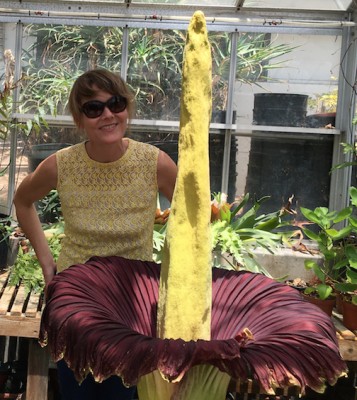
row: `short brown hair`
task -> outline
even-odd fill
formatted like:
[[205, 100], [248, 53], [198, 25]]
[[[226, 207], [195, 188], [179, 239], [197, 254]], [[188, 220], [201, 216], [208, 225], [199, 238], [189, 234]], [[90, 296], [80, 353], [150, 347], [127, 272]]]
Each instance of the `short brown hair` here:
[[119, 95], [127, 99], [127, 108], [129, 119], [133, 118], [135, 109], [134, 96], [132, 92], [124, 80], [120, 76], [119, 74], [103, 69], [96, 69], [85, 72], [77, 78], [71, 90], [68, 103], [68, 107], [71, 114], [76, 125], [77, 125], [79, 128], [82, 114], [81, 107], [83, 100], [93, 97], [96, 93], [98, 89], [114, 95]]

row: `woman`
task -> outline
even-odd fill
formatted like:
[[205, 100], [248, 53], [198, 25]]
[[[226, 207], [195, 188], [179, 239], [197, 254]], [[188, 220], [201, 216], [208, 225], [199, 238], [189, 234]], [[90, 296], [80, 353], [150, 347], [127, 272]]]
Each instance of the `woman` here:
[[[90, 257], [115, 255], [138, 260], [152, 261], [152, 236], [158, 190], [171, 202], [175, 184], [177, 169], [175, 164], [167, 154], [153, 146], [125, 138], [128, 122], [133, 114], [133, 96], [124, 81], [117, 74], [101, 69], [86, 72], [77, 79], [72, 88], [69, 99], [69, 109], [78, 128], [86, 133], [87, 141], [62, 150], [44, 160], [37, 169], [23, 180], [15, 195], [14, 202], [19, 223], [35, 250], [42, 268], [46, 285], [51, 281], [54, 275], [75, 264], [86, 262]], [[125, 388], [118, 377], [112, 377], [100, 384], [94, 382], [90, 375], [80, 386], [75, 380], [71, 371], [62, 360], [58, 363], [59, 379], [63, 400], [118, 399], [132, 399], [134, 389]], [[65, 237], [62, 242], [62, 250], [56, 265], [50, 251], [35, 208], [34, 203], [49, 193], [53, 189], [58, 189], [65, 225]]]

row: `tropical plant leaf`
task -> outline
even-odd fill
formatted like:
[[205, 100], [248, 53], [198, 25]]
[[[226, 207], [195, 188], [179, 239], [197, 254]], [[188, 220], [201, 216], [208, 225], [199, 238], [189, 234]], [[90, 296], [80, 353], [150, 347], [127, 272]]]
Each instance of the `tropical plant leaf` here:
[[335, 289], [341, 292], [342, 293], [355, 292], [353, 291], [357, 290], [357, 283], [343, 282], [337, 282], [335, 285]]
[[[357, 284], [357, 269], [353, 270], [354, 269], [349, 269], [346, 273], [348, 282], [352, 284]], [[353, 289], [356, 290], [357, 288]]]
[[351, 199], [351, 203], [356, 207], [357, 207], [357, 188], [355, 187], [350, 187], [349, 191]]
[[330, 297], [333, 291], [332, 287], [328, 285], [322, 284], [320, 284], [316, 286], [316, 289], [319, 295], [319, 298], [323, 300], [324, 300]]
[[351, 226], [348, 226], [338, 231], [335, 229], [326, 229], [326, 234], [330, 236], [333, 241], [337, 241], [342, 239], [350, 235], [352, 228]]
[[356, 268], [357, 270], [357, 248], [355, 244], [350, 244], [345, 247], [345, 253], [348, 260], [348, 262], [352, 268]]
[[313, 211], [309, 209], [302, 207], [300, 209], [302, 213], [308, 220], [313, 222], [319, 225], [320, 223], [320, 219], [318, 215]]
[[336, 224], [347, 219], [352, 213], [352, 207], [347, 207], [340, 211], [339, 211], [333, 220], [333, 223]]
[[311, 230], [307, 228], [304, 228], [303, 231], [305, 235], [309, 238], [318, 242], [319, 242], [319, 235], [314, 232]]

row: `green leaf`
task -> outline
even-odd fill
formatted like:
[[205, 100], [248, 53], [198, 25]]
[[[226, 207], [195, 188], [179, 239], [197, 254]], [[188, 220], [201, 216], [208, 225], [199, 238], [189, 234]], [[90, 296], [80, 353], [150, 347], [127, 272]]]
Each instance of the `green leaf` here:
[[356, 268], [357, 268], [357, 247], [353, 244], [351, 244], [346, 246], [345, 251], [346, 256], [351, 267]]
[[352, 207], [347, 207], [337, 213], [337, 215], [333, 218], [333, 222], [336, 223], [338, 223], [345, 220], [346, 219], [352, 214]]
[[274, 229], [279, 225], [280, 221], [279, 217], [277, 216], [275, 216], [270, 219], [257, 225], [256, 228], [260, 230], [269, 231], [273, 230]]
[[357, 206], [357, 188], [355, 187], [350, 187], [349, 191], [351, 200], [351, 202], [356, 208]]
[[326, 278], [325, 274], [319, 265], [316, 263], [313, 268], [313, 271], [314, 273], [318, 278], [321, 282], [325, 282]]
[[349, 263], [347, 257], [343, 257], [342, 259], [337, 262], [337, 263], [333, 265], [333, 270], [337, 270], [336, 271], [341, 269], [345, 267], [350, 264]]
[[348, 269], [346, 272], [347, 279], [348, 283], [355, 284], [357, 284], [357, 270]]
[[357, 227], [357, 217], [356, 217], [352, 215], [349, 218], [349, 223], [353, 228], [353, 229], [356, 233]]
[[[311, 209], [303, 208], [305, 207], [300, 207], [300, 209], [304, 217], [308, 219], [308, 220], [317, 224], [320, 226], [320, 219], [318, 215], [313, 211]], [[315, 210], [316, 212], [316, 209]]]
[[249, 193], [247, 193], [242, 200], [238, 205], [238, 206], [233, 209], [232, 214], [232, 220], [240, 210], [245, 206], [249, 199]]
[[353, 292], [353, 291], [357, 290], [357, 284], [355, 283], [344, 282], [342, 283], [339, 282], [335, 284], [335, 289], [340, 292], [343, 293]]
[[330, 236], [333, 239], [331, 240], [337, 241], [342, 239], [346, 237], [351, 233], [352, 229], [352, 227], [350, 226], [346, 226], [346, 227], [338, 231], [335, 229], [328, 229], [326, 230], [326, 234]]
[[308, 270], [312, 270], [317, 267], [317, 263], [315, 261], [311, 260], [305, 260], [304, 264], [306, 269]]
[[304, 228], [303, 231], [306, 236], [310, 239], [315, 241], [318, 242], [320, 241], [320, 239], [319, 235], [307, 228]]
[[318, 284], [316, 288], [320, 299], [324, 300], [328, 298], [332, 293], [332, 287], [322, 284]]

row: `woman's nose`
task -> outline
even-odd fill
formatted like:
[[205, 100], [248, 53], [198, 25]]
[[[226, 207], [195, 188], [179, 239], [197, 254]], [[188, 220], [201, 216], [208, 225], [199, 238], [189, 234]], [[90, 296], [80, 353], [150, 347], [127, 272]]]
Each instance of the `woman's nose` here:
[[109, 106], [105, 106], [103, 111], [102, 116], [111, 116], [115, 113], [112, 113], [108, 107]]

